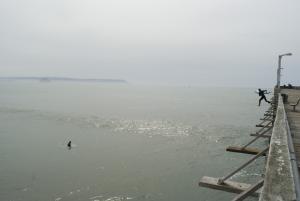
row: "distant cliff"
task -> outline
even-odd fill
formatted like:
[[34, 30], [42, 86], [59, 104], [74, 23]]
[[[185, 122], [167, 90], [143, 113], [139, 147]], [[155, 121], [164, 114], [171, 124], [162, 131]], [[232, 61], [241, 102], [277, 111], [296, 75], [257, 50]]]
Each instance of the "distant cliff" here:
[[61, 77], [0, 77], [0, 80], [35, 80], [43, 82], [58, 81], [78, 82], [92, 82], [109, 83], [121, 83], [126, 84], [127, 82], [126, 80], [118, 79], [87, 79], [79, 78]]

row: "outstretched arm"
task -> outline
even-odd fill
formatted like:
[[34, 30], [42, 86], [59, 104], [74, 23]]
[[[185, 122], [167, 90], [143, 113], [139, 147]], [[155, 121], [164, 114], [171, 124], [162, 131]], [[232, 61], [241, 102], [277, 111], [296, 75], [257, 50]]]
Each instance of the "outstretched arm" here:
[[267, 90], [264, 90], [265, 95], [266, 94], [270, 94], [272, 92], [268, 92]]

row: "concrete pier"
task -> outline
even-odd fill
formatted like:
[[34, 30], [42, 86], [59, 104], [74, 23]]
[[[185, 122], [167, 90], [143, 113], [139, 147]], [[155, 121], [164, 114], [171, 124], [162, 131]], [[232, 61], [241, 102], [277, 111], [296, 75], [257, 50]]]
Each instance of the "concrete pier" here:
[[274, 91], [279, 91], [277, 110], [276, 118], [274, 124], [270, 145], [270, 149], [266, 169], [266, 175], [264, 180], [264, 184], [259, 201], [285, 200], [289, 201], [296, 200], [300, 200], [299, 172], [300, 150], [300, 105], [298, 100], [300, 99], [300, 87], [295, 87], [291, 89], [284, 88], [279, 90], [277, 89]]
[[289, 140], [288, 136], [289, 132], [288, 121], [287, 121], [285, 109], [281, 96], [279, 96], [277, 108], [276, 117], [273, 128], [272, 135], [270, 143], [270, 148], [267, 161], [266, 170], [262, 192], [259, 201], [276, 201], [274, 200], [283, 201], [289, 201], [296, 200], [296, 191], [294, 179], [294, 175], [291, 160], [292, 159], [289, 146]]

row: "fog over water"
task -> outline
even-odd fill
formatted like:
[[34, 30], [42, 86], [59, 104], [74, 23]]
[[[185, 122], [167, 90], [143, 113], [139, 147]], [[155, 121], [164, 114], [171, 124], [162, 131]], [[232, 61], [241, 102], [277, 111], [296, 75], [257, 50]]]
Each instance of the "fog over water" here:
[[283, 83], [288, 82], [299, 85], [299, 40], [299, 17], [300, 2], [292, 0], [283, 1], [279, 0], [248, 0], [244, 1], [230, 0], [154, 0], [150, 1], [140, 0], [46, 0], [42, 1], [28, 0], [1, 0], [0, 5], [0, 76], [66, 76], [88, 78], [108, 78], [125, 79], [132, 83], [145, 84], [176, 85], [227, 86], [256, 86], [270, 87], [274, 85], [275, 81], [278, 54], [291, 52], [295, 55], [284, 59]]

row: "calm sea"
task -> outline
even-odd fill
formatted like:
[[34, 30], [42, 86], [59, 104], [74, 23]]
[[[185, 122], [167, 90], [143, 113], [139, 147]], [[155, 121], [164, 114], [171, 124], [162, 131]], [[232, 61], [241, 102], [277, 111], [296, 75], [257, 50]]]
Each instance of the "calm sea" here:
[[[228, 173], [251, 157], [235, 153], [225, 153], [226, 146], [243, 144], [250, 139], [249, 134], [255, 130], [254, 126], [262, 115], [267, 106], [257, 107], [258, 97], [251, 88], [212, 88], [190, 87], [156, 87], [91, 83], [15, 81], [0, 81], [0, 201], [119, 201], [123, 200], [168, 201], [204, 201], [229, 200], [233, 198], [233, 194], [198, 187], [198, 182], [202, 176], [220, 177]], [[264, 159], [260, 159], [231, 179], [252, 183], [259, 179], [263, 169]], [[69, 150], [66, 145], [70, 139], [73, 147]], [[256, 145], [262, 146], [263, 142]]]

